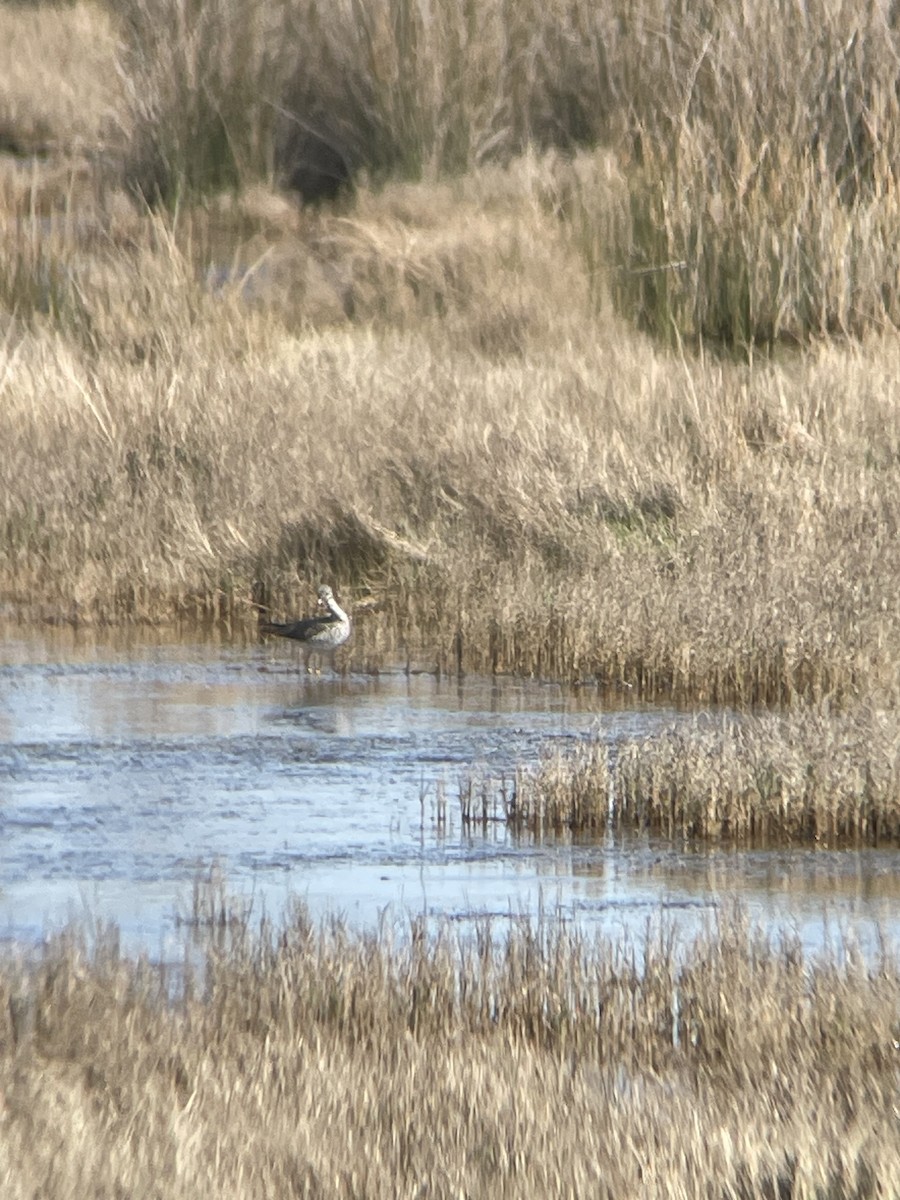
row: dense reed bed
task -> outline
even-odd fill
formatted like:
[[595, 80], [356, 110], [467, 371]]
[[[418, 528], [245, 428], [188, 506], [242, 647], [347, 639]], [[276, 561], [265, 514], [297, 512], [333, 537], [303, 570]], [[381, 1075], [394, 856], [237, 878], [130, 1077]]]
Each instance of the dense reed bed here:
[[455, 188], [399, 188], [361, 199], [357, 219], [315, 218], [315, 237], [353, 267], [351, 298], [364, 323], [287, 325], [284, 309], [316, 310], [302, 276], [271, 304], [245, 305], [235, 287], [213, 295], [200, 286], [174, 232], [158, 218], [132, 235], [128, 249], [85, 252], [77, 231], [21, 225], [11, 288], [20, 311], [34, 304], [32, 327], [10, 320], [3, 352], [0, 483], [0, 594], [15, 613], [75, 621], [160, 620], [191, 614], [250, 624], [258, 601], [280, 615], [308, 606], [314, 583], [330, 578], [351, 607], [375, 599], [378, 617], [359, 624], [358, 661], [375, 665], [401, 643], [416, 646], [440, 669], [519, 671], [711, 701], [775, 702], [856, 696], [895, 687], [900, 640], [897, 604], [900, 424], [890, 393], [900, 354], [893, 338], [854, 347], [823, 346], [801, 358], [743, 364], [670, 355], [608, 318], [588, 316], [587, 281], [559, 229], [527, 189], [545, 167], [535, 159]]
[[470, 824], [495, 815], [499, 808], [512, 826], [539, 834], [564, 831], [641, 833], [674, 840], [753, 843], [813, 842], [823, 845], [897, 843], [900, 839], [900, 731], [894, 714], [859, 710], [838, 716], [803, 709], [789, 714], [702, 716], [677, 723], [660, 735], [608, 745], [600, 736], [570, 752], [550, 754], [537, 768], [524, 770], [498, 792], [483, 784], [481, 807], [466, 796], [462, 811]]
[[[333, 0], [124, 0], [103, 6], [0, 5], [0, 603], [5, 617], [91, 623], [202, 618], [251, 635], [259, 612], [295, 613], [324, 579], [358, 615], [350, 665], [377, 667], [404, 647], [439, 670], [516, 671], [692, 701], [795, 706], [790, 716], [704, 722], [610, 756], [600, 743], [518, 779], [507, 815], [530, 829], [632, 829], [679, 837], [897, 840], [897, 737], [890, 720], [900, 661], [900, 441], [898, 312], [896, 14], [888, 4], [546, 0]], [[868, 1197], [900, 1191], [896, 1146], [898, 966], [765, 944], [734, 918], [680, 949], [665, 931], [639, 948], [607, 945], [549, 925], [465, 938], [416, 926], [404, 939], [315, 928], [301, 915], [278, 930], [223, 921], [195, 978], [120, 957], [113, 933], [88, 952], [74, 932], [50, 943], [37, 964], [0, 967], [0, 1190], [4, 1196], [579, 1196]], [[303, 211], [295, 194], [323, 195], [345, 183], [335, 206]]]
[[485, 926], [472, 936], [415, 925], [402, 936], [353, 934], [338, 926], [313, 927], [300, 911], [278, 928], [234, 923], [204, 933], [205, 964], [193, 978], [122, 958], [110, 930], [88, 951], [76, 930], [47, 943], [37, 963], [0, 968], [0, 1175], [4, 1197], [62, 1200], [86, 1195], [227, 1196], [557, 1196], [660, 1197], [791, 1195], [795, 1199], [893, 1194], [900, 1184], [896, 1142], [900, 972], [888, 956], [866, 963], [850, 946], [811, 960], [793, 942], [770, 944], [731, 913], [689, 945], [663, 927], [641, 948], [607, 944], [552, 923], [514, 925], [507, 935]]
[[[891, 396], [900, 354], [893, 332], [894, 101], [877, 83], [894, 29], [880, 6], [706, 6], [484, 5], [466, 8], [392, 0], [328, 5], [133, 2], [99, 9], [81, 3], [53, 14], [69, 33], [51, 35], [41, 6], [0, 10], [11, 36], [0, 91], [4, 159], [0, 199], [6, 248], [0, 262], [0, 596], [9, 615], [81, 622], [203, 617], [250, 630], [261, 606], [278, 616], [308, 606], [312, 585], [327, 577], [360, 613], [354, 662], [374, 667], [406, 645], [441, 670], [517, 671], [711, 703], [890, 702], [897, 688], [900, 420]], [[315, 155], [288, 137], [300, 115], [356, 172], [357, 191], [334, 208], [305, 212], [269, 186]], [[60, 78], [52, 103], [11, 61], [46, 38]]]
[[[694, 3], [503, 0], [438, 0], [426, 6], [411, 0], [201, 0], [119, 0], [100, 8], [82, 2], [65, 13], [66, 41], [57, 18], [30, 11], [7, 18], [10, 68], [0, 88], [0, 138], [15, 147], [59, 147], [88, 157], [135, 192], [171, 203], [276, 178], [314, 196], [354, 177], [434, 179], [511, 161], [529, 149], [571, 151], [604, 146], [612, 151], [628, 187], [623, 217], [610, 228], [593, 179], [574, 173], [557, 202], [591, 263], [615, 262], [612, 294], [625, 313], [664, 339], [709, 337], [737, 344], [882, 329], [898, 319], [896, 227], [900, 108], [893, 82], [900, 34], [893, 5], [818, 0], [802, 5], [746, 0]], [[31, 60], [48, 64], [36, 73], [21, 69]]]

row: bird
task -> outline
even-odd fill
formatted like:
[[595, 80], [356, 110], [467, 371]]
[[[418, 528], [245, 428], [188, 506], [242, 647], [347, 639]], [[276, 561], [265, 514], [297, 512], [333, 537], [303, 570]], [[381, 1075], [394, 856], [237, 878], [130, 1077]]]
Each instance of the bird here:
[[326, 611], [320, 615], [283, 623], [265, 622], [260, 623], [260, 632], [290, 638], [300, 643], [304, 667], [309, 673], [311, 656], [315, 655], [328, 657], [333, 672], [335, 651], [348, 640], [351, 632], [351, 619], [336, 601], [332, 588], [322, 584], [318, 589], [318, 603]]

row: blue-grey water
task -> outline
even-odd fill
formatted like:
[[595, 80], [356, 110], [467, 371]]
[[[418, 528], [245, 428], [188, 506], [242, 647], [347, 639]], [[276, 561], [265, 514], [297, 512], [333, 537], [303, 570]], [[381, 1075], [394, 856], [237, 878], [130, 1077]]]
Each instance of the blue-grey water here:
[[527, 681], [468, 678], [460, 682], [403, 671], [308, 678], [299, 673], [289, 647], [157, 636], [78, 636], [67, 630], [25, 634], [12, 630], [0, 649], [0, 937], [30, 944], [73, 919], [117, 921], [126, 946], [173, 954], [192, 911], [192, 885], [213, 868], [240, 902], [276, 916], [288, 897], [300, 897], [316, 916], [338, 914], [357, 927], [422, 915], [463, 921], [549, 912], [616, 935], [637, 935], [662, 913], [692, 929], [736, 898], [765, 926], [798, 934], [809, 948], [847, 933], [865, 946], [900, 936], [900, 893], [895, 852], [814, 850], [688, 851], [681, 847], [630, 841], [534, 840], [515, 836], [499, 819], [466, 830], [460, 816], [459, 791], [472, 772], [494, 781], [537, 761], [543, 750], [595, 735], [614, 743], [689, 717], [663, 707], [604, 708], [599, 695]]

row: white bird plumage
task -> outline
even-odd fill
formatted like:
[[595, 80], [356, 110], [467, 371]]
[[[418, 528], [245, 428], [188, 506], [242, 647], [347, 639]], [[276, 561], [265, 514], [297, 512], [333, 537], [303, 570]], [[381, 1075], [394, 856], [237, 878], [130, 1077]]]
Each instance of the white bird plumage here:
[[260, 632], [271, 634], [295, 640], [300, 644], [305, 668], [310, 671], [310, 660], [313, 655], [327, 657], [333, 671], [335, 651], [348, 640], [351, 632], [351, 618], [338, 603], [330, 586], [323, 585], [318, 588], [319, 605], [327, 611], [322, 614], [289, 622], [264, 622], [260, 624]]

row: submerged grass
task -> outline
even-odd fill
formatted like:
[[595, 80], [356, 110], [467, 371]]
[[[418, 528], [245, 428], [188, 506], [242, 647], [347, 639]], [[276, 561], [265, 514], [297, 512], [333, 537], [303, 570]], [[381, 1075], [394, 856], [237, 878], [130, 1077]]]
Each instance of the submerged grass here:
[[811, 960], [790, 940], [773, 945], [731, 913], [687, 946], [663, 927], [638, 947], [609, 944], [551, 922], [515, 924], [503, 935], [484, 925], [470, 936], [414, 923], [406, 936], [357, 935], [336, 924], [316, 926], [300, 911], [278, 927], [230, 924], [208, 931], [187, 957], [206, 960], [195, 975], [124, 958], [110, 929], [89, 950], [76, 930], [48, 942], [37, 962], [0, 968], [0, 1181], [9, 1200], [40, 1195], [50, 1200], [93, 1194], [271, 1196], [641, 1196], [842, 1197], [892, 1194], [900, 1185], [896, 1140], [900, 972], [887, 954], [868, 964], [849, 946]]

